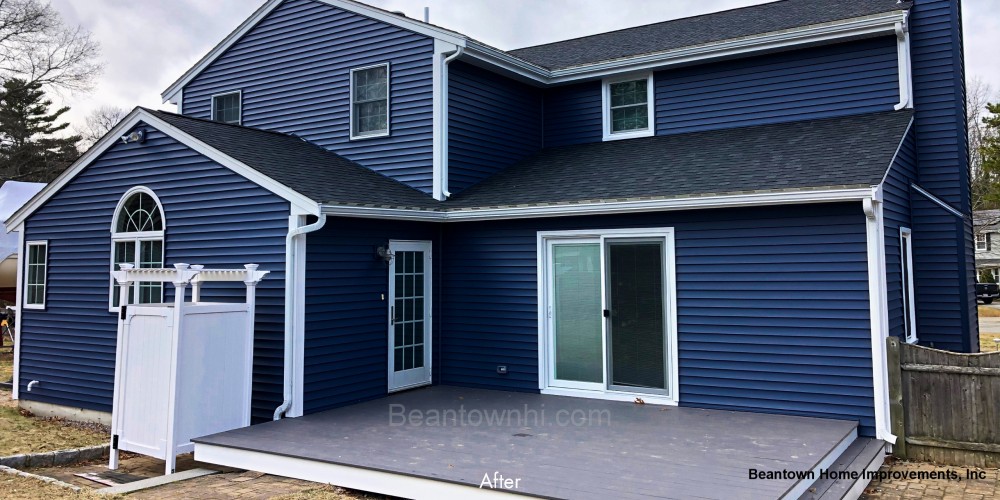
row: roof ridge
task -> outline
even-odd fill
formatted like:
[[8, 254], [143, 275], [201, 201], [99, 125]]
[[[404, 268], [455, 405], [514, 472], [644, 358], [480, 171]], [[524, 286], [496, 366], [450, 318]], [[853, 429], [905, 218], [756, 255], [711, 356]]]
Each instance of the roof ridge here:
[[294, 139], [308, 145], [317, 150], [321, 153], [335, 156], [357, 167], [382, 177], [414, 191], [433, 200], [432, 196], [399, 180], [367, 167], [356, 161], [346, 157], [332, 150], [323, 147], [299, 135], [272, 130], [258, 128], [240, 124], [233, 124], [221, 122], [204, 118], [194, 117], [162, 110], [152, 110], [141, 106], [138, 108], [155, 113], [160, 113], [183, 119], [210, 124], [218, 126], [224, 126], [238, 129], [271, 134], [290, 139]]
[[278, 131], [252, 127], [246, 125], [227, 123], [209, 119], [190, 116], [178, 113], [171, 112], [163, 110], [157, 110], [139, 106], [139, 109], [156, 114], [164, 114], [184, 119], [208, 123], [215, 125], [238, 128], [253, 131], [278, 135], [280, 136], [299, 139], [304, 141], [306, 140], [296, 135]]
[[613, 30], [576, 37], [563, 39], [545, 43], [511, 49], [506, 52], [511, 52], [553, 45], [565, 42], [578, 40], [630, 30], [668, 23], [679, 21], [711, 16], [741, 10], [757, 8], [765, 5], [769, 5], [787, 2], [793, 0], [772, 0], [756, 4], [709, 12], [692, 16], [688, 16], [621, 28]]

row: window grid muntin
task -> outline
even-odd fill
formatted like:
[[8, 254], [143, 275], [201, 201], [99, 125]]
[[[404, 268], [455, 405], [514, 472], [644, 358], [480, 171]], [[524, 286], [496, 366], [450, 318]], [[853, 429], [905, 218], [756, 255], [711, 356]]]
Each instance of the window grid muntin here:
[[[138, 268], [159, 268], [164, 266], [165, 245], [164, 240], [165, 221], [161, 205], [153, 193], [142, 187], [137, 187], [125, 195], [117, 213], [114, 223], [115, 231], [112, 235], [111, 262], [111, 270], [116, 271], [121, 269], [121, 264], [131, 264]], [[129, 302], [141, 303], [162, 303], [164, 295], [163, 283], [153, 282], [136, 282], [129, 291]], [[109, 310], [117, 309], [121, 303], [120, 286], [112, 277], [109, 298]]]
[[25, 291], [25, 305], [44, 306], [45, 302], [45, 296], [47, 265], [47, 243], [27, 243]]
[[212, 119], [215, 121], [230, 124], [241, 124], [241, 92], [237, 91], [223, 94], [216, 95], [212, 97], [213, 109], [213, 114]]
[[387, 64], [364, 68], [354, 69], [351, 73], [351, 121], [352, 137], [364, 137], [388, 134], [389, 124], [389, 68]]
[[648, 98], [649, 84], [647, 77], [640, 79], [609, 83], [608, 85], [611, 133], [621, 133], [648, 130], [649, 126], [648, 106], [649, 102]]

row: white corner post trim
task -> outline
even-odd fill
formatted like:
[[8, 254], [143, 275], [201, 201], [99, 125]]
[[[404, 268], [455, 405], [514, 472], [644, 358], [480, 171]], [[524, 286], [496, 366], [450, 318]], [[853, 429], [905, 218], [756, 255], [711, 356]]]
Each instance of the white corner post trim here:
[[898, 75], [898, 81], [900, 96], [900, 102], [893, 108], [898, 111], [904, 109], [912, 108], [913, 93], [912, 90], [912, 72], [909, 29], [908, 22], [908, 14], [904, 13], [899, 21], [895, 22], [895, 31], [897, 39]]
[[448, 190], [448, 99], [449, 95], [448, 74], [448, 64], [463, 54], [464, 47], [440, 40], [435, 40], [434, 61], [432, 67], [433, 106], [432, 117], [434, 135], [432, 140], [433, 154], [433, 179], [432, 196], [440, 202], [448, 198], [451, 194]]
[[18, 260], [16, 274], [15, 305], [15, 332], [13, 362], [12, 393], [12, 399], [16, 400], [19, 399], [19, 377], [21, 342], [22, 337], [21, 328], [23, 321], [23, 313], [24, 309], [21, 306], [25, 297], [24, 290], [24, 272], [23, 270], [27, 253], [25, 243], [25, 228], [23, 223], [12, 229], [18, 232]]
[[[296, 359], [296, 356], [304, 356], [304, 298], [305, 239], [303, 235], [320, 229], [326, 224], [326, 214], [320, 214], [316, 223], [302, 226], [305, 216], [291, 215], [289, 219], [290, 228], [286, 238], [285, 267], [284, 349], [283, 376], [283, 403], [274, 410], [273, 419], [278, 420], [285, 416], [300, 416], [302, 409], [301, 402], [303, 390], [301, 382], [294, 388], [296, 366], [302, 365], [303, 358]], [[298, 406], [292, 407], [297, 399]], [[304, 279], [297, 279], [300, 275]]]
[[872, 350], [872, 360], [876, 437], [894, 445], [897, 438], [890, 431], [887, 364], [885, 346], [888, 333], [888, 314], [884, 235], [881, 193], [876, 187], [871, 197], [863, 199], [863, 210], [866, 217], [868, 274], [869, 280], [870, 318]]

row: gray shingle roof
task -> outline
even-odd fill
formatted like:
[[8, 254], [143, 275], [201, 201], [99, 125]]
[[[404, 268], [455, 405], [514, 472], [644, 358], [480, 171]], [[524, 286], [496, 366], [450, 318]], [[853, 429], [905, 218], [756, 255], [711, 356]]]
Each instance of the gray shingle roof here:
[[553, 70], [647, 54], [731, 39], [895, 11], [908, 9], [913, 2], [907, 1], [899, 3], [895, 0], [784, 0], [776, 2], [668, 21], [508, 51], [512, 55], [548, 69]]
[[439, 203], [427, 194], [373, 171], [334, 153], [292, 135], [192, 118], [167, 112], [145, 109], [175, 127], [297, 192], [317, 202], [341, 205], [395, 208], [428, 209], [438, 208]]
[[639, 199], [662, 199], [705, 195], [831, 188], [866, 187], [879, 184], [891, 162], [912, 117], [912, 111], [899, 111], [683, 134], [583, 144], [546, 149], [453, 197], [445, 205], [450, 209], [541, 205]]
[[443, 202], [292, 135], [192, 118], [161, 111], [146, 110], [175, 127], [299, 193], [321, 203], [331, 205], [400, 208], [432, 211], [646, 199], [664, 199], [723, 194], [833, 188], [866, 187], [880, 183], [912, 118], [912, 111], [887, 112], [854, 116], [548, 148]]

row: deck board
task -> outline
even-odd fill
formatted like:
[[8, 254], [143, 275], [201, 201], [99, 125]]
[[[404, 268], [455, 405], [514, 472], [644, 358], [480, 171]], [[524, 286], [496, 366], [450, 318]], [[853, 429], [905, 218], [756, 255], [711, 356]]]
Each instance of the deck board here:
[[[195, 442], [433, 479], [478, 487], [484, 475], [498, 471], [506, 477], [521, 477], [519, 493], [552, 498], [779, 498], [797, 482], [793, 480], [749, 480], [749, 468], [810, 470], [856, 428], [855, 422], [778, 415], [647, 405], [535, 394], [436, 386], [395, 394], [389, 397], [293, 419], [270, 422], [197, 439]], [[390, 420], [392, 408], [420, 411], [424, 421], [398, 425]], [[436, 423], [426, 420], [436, 412], [441, 415], [452, 412]], [[490, 425], [482, 417], [493, 415]], [[565, 419], [577, 415], [576, 423]]]

